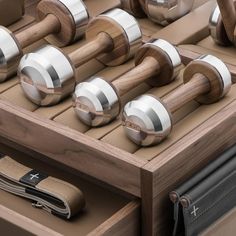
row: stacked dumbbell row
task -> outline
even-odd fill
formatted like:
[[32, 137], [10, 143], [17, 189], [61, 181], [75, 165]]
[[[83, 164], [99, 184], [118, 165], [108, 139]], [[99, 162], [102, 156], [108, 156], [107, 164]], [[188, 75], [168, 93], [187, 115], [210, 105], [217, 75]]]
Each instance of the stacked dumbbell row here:
[[[51, 43], [61, 47], [70, 44], [74, 42], [85, 34], [87, 39], [91, 41], [85, 46], [67, 56], [55, 47], [47, 46], [39, 50], [39, 54], [41, 54], [47, 58], [48, 63], [46, 71], [42, 69], [39, 73], [32, 69], [29, 58], [25, 64], [24, 57], [21, 64], [22, 68], [23, 66], [21, 80], [23, 89], [29, 97], [36, 103], [40, 105], [50, 105], [59, 101], [68, 94], [72, 92], [75, 84], [75, 79], [68, 80], [72, 76], [73, 78], [75, 68], [85, 63], [90, 59], [96, 57], [106, 65], [112, 66], [121, 64], [133, 56], [135, 51], [141, 44], [141, 31], [134, 17], [119, 9], [114, 9], [95, 18], [90, 21], [89, 14], [85, 5], [82, 0], [41, 0], [37, 7], [37, 10], [39, 22], [38, 23], [15, 35], [4, 27], [0, 27], [0, 81], [3, 82], [16, 73], [20, 58], [23, 56], [23, 49], [42, 38], [47, 37]], [[184, 5], [180, 0], [175, 5], [167, 3], [154, 4], [151, 0], [121, 0], [120, 6], [136, 16], [143, 16], [142, 9], [153, 21], [163, 24], [170, 22], [180, 17], [190, 11], [193, 4], [193, 0]], [[36, 62], [38, 69], [44, 67], [40, 65], [46, 63], [39, 58], [35, 57], [37, 53], [29, 55], [32, 63]], [[49, 79], [45, 82], [45, 73], [49, 73], [49, 77], [55, 71], [55, 77], [52, 84]], [[37, 83], [29, 79], [32, 77], [37, 78]], [[59, 70], [64, 63], [63, 71]], [[54, 62], [53, 58], [59, 59]]]
[[[54, 14], [50, 14], [46, 11], [39, 25], [44, 25], [47, 29], [39, 36], [26, 40], [21, 34], [17, 36], [9, 35], [16, 45], [24, 47], [38, 39], [54, 33], [54, 39], [61, 45], [66, 45], [72, 42], [84, 32], [84, 27], [87, 22], [86, 37], [89, 41], [81, 48], [68, 55], [64, 54], [61, 50], [53, 46], [46, 46], [32, 53], [26, 55], [22, 58], [18, 69], [22, 87], [27, 97], [36, 104], [43, 106], [55, 105], [75, 90], [73, 98], [75, 111], [79, 118], [85, 123], [92, 126], [100, 126], [109, 123], [119, 115], [122, 109], [120, 102], [120, 97], [125, 94], [132, 88], [145, 81], [154, 86], [162, 86], [173, 81], [182, 67], [181, 58], [178, 49], [166, 41], [161, 39], [149, 42], [141, 47], [142, 41], [142, 36], [140, 28], [134, 17], [120, 9], [114, 9], [93, 19], [88, 24], [88, 14], [84, 5], [80, 2], [83, 7], [82, 21], [78, 21], [73, 27], [81, 33], [71, 34], [66, 39], [60, 36], [63, 25]], [[127, 134], [135, 143], [146, 146], [152, 145], [161, 141], [170, 133], [172, 124], [171, 114], [192, 99], [196, 99], [202, 103], [212, 103], [217, 101], [229, 91], [231, 84], [231, 75], [224, 63], [216, 57], [208, 55], [200, 58], [187, 66], [184, 73], [184, 80], [186, 84], [179, 88], [162, 101], [153, 95], [143, 95], [125, 106], [123, 112], [123, 124]], [[107, 66], [115, 66], [123, 63], [135, 54], [136, 67], [111, 83], [102, 78], [96, 77], [75, 86], [75, 69], [95, 57]], [[13, 60], [6, 63], [7, 67], [4, 79], [12, 75], [12, 70], [8, 70], [9, 66], [15, 65], [22, 54], [22, 50]], [[51, 5], [55, 2], [43, 0], [37, 9], [49, 10]], [[31, 29], [27, 29], [27, 34], [31, 31], [35, 33], [37, 25]], [[142, 1], [143, 5], [148, 6], [143, 3], [148, 1]], [[221, 19], [220, 14], [217, 19]]]
[[[16, 71], [19, 60], [23, 55], [23, 49], [42, 38], [47, 37], [51, 43], [61, 47], [71, 44], [83, 36], [90, 18], [86, 7], [82, 0], [41, 0], [37, 7], [38, 23], [15, 35], [6, 28], [4, 27], [0, 27], [0, 57], [1, 61], [0, 68], [0, 82], [4, 81], [14, 74]], [[160, 24], [166, 24], [171, 22], [187, 13], [191, 10], [194, 0], [188, 0], [186, 4], [182, 4], [182, 0], [175, 3], [175, 5], [167, 3], [159, 3], [157, 4], [149, 0], [121, 0], [120, 7], [129, 12], [135, 16], [140, 17], [144, 15], [144, 12], [154, 21]], [[106, 15], [113, 17], [123, 25], [129, 22], [130, 17], [126, 17], [124, 13], [120, 14], [115, 11]], [[101, 31], [99, 27], [109, 27], [109, 25], [103, 25], [102, 19], [97, 25], [99, 30]], [[96, 33], [96, 29], [91, 29], [88, 34], [88, 38]]]

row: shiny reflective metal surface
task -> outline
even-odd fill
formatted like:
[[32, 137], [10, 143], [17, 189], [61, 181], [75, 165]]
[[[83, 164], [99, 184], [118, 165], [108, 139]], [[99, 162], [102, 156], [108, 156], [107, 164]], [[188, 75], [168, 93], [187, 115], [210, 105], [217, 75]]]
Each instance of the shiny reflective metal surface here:
[[18, 70], [18, 74], [20, 78], [21, 86], [24, 92], [29, 99], [33, 102], [38, 105], [45, 106], [54, 105], [73, 92], [75, 85], [74, 70], [66, 56], [58, 49], [52, 46], [48, 45], [32, 53], [27, 54], [21, 59], [20, 64]]
[[221, 79], [221, 83], [223, 86], [222, 93], [221, 93], [219, 98], [221, 98], [225, 96], [230, 90], [232, 85], [232, 79], [231, 74], [224, 62], [222, 61], [218, 58], [214, 56], [210, 55], [205, 55], [196, 60], [197, 61], [201, 61], [206, 63], [212, 66], [219, 74]]
[[126, 104], [124, 108], [122, 117], [123, 121], [123, 125], [126, 135], [134, 142], [139, 145], [144, 146], [150, 146], [159, 143], [168, 136], [171, 131], [172, 123], [169, 113], [165, 107], [157, 98], [150, 95], [143, 95]]
[[176, 20], [191, 11], [194, 1], [195, 0], [147, 0], [146, 6], [148, 14], [151, 20], [152, 20], [162, 25], [166, 25]]
[[11, 32], [6, 28], [1, 26], [0, 29], [0, 82], [4, 81], [16, 72], [17, 68], [20, 58], [23, 54], [14, 37], [12, 32]]
[[89, 20], [89, 14], [86, 5], [80, 0], [59, 0], [70, 12], [72, 16], [76, 26], [76, 33], [74, 39], [74, 41], [83, 36], [85, 31], [85, 26], [88, 24]]
[[221, 19], [221, 15], [220, 10], [218, 6], [218, 4], [213, 11], [210, 17], [209, 22], [209, 26], [210, 34], [214, 40], [215, 42], [220, 43], [222, 43], [218, 40], [217, 31], [218, 24]]
[[127, 13], [127, 12], [117, 8], [118, 9], [114, 9], [104, 14], [101, 15], [106, 16], [112, 19], [123, 28], [126, 35], [128, 39], [130, 50], [130, 56], [131, 58], [134, 54], [137, 48], [137, 43], [139, 46], [139, 43], [142, 38], [142, 33], [138, 23], [136, 19], [131, 15]]
[[213, 11], [210, 17], [209, 22], [209, 28], [210, 34], [214, 41], [218, 44], [227, 46], [228, 45], [232, 44], [229, 39], [226, 32], [225, 28], [222, 21], [220, 10], [218, 6], [216, 6], [216, 7]]
[[81, 83], [77, 85], [73, 97], [73, 101], [74, 109], [76, 113], [80, 120], [81, 120], [86, 124], [90, 126], [101, 126], [107, 124], [118, 116], [120, 112], [120, 108], [119, 99], [113, 87], [107, 82], [102, 78], [94, 77], [89, 80]]
[[[172, 44], [165, 40], [161, 39], [157, 39], [150, 44], [153, 45], [159, 48], [167, 55], [171, 62], [172, 66], [172, 77], [169, 79], [172, 80], [176, 77], [179, 73], [181, 69], [182, 65], [181, 57], [180, 57], [179, 53], [176, 48], [176, 47], [172, 45]], [[149, 44], [148, 42], [147, 45]]]
[[174, 68], [178, 67], [182, 62], [181, 63], [181, 58], [175, 46], [172, 45], [172, 44], [165, 40], [161, 39], [157, 39], [150, 43], [146, 43], [146, 45], [148, 45], [150, 44], [155, 46], [163, 50], [168, 56], [171, 61]]
[[174, 46], [167, 41], [162, 39], [155, 39], [143, 45], [138, 51], [135, 56], [135, 65], [137, 66], [141, 64], [146, 57], [151, 55], [151, 56], [157, 60], [160, 68], [158, 72], [154, 75], [150, 77], [149, 78], [146, 82], [152, 86], [158, 87], [161, 86], [168, 84], [174, 80], [179, 73], [182, 68], [182, 63], [181, 58], [175, 46]]

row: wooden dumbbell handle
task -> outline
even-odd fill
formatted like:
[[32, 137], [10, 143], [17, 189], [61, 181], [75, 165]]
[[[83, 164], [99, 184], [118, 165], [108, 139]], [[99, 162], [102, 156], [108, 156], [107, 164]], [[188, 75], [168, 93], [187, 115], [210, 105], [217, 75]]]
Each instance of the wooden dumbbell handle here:
[[102, 32], [100, 33], [99, 33], [95, 39], [87, 43], [83, 46], [80, 48], [69, 54], [69, 56], [75, 67], [76, 68], [82, 65], [92, 59], [95, 58], [103, 53], [105, 53], [113, 50], [113, 42], [112, 38], [106, 33]]
[[171, 113], [175, 112], [176, 111], [184, 105], [189, 102], [193, 100], [199, 96], [206, 93], [210, 91], [211, 87], [209, 81], [204, 75], [200, 74], [195, 74], [193, 78], [187, 83], [181, 86], [171, 93], [164, 97], [163, 101], [168, 107]]
[[15, 35], [16, 38], [20, 44], [21, 48], [24, 48], [41, 39], [53, 33], [57, 33], [60, 29], [60, 22], [57, 17], [51, 14], [48, 14], [43, 20], [34, 25], [19, 33]]
[[133, 88], [140, 84], [152, 76], [156, 75], [158, 78], [158, 74], [160, 70], [160, 66], [157, 60], [152, 57], [149, 56], [144, 59], [141, 64], [140, 64], [133, 69], [126, 73], [122, 76], [115, 80], [113, 83], [120, 97], [128, 92]]
[[224, 24], [226, 31], [227, 35], [231, 42], [234, 42], [234, 33], [236, 25], [236, 12], [233, 0], [217, 0], [218, 6], [219, 6], [222, 18], [222, 20]]

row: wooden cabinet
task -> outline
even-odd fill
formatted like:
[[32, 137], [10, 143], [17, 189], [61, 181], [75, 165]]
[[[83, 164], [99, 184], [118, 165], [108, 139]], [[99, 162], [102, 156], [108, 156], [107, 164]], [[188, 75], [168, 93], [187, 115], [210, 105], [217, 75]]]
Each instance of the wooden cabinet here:
[[[58, 219], [43, 212], [35, 214], [36, 210], [31, 207], [28, 202], [5, 193], [1, 193], [0, 201], [1, 205], [0, 216], [10, 223], [22, 228], [30, 233], [48, 235], [74, 233], [84, 232], [91, 235], [136, 235], [140, 232], [141, 218], [143, 235], [170, 235], [172, 228], [172, 210], [168, 196], [168, 192], [187, 179], [230, 146], [236, 142], [236, 87], [234, 86], [229, 94], [221, 102], [207, 106], [202, 106], [195, 101], [188, 104], [174, 114], [175, 125], [171, 136], [164, 142], [158, 146], [147, 148], [141, 148], [129, 141], [124, 133], [119, 119], [105, 127], [91, 128], [83, 124], [76, 118], [72, 108], [71, 97], [56, 106], [43, 108], [33, 104], [25, 98], [18, 83], [17, 76], [0, 85], [0, 142], [5, 145], [31, 155], [45, 162], [52, 162], [64, 168], [71, 168], [76, 172], [92, 177], [102, 185], [111, 187], [113, 192], [96, 188], [97, 184], [92, 185], [87, 189], [86, 182], [81, 182], [88, 197], [93, 203], [90, 209], [98, 214], [97, 223], [88, 229], [85, 223], [90, 221], [89, 216], [83, 220], [83, 218], [70, 222], [62, 222]], [[234, 49], [215, 46], [209, 35], [208, 26], [208, 20], [216, 1], [196, 1], [195, 10], [191, 13], [165, 28], [156, 25], [145, 18], [139, 20], [144, 34], [144, 43], [151, 38], [162, 38], [191, 51], [203, 54], [210, 53], [218, 56], [227, 63], [236, 67]], [[132, 60], [121, 66], [106, 69], [98, 60], [92, 60], [76, 72], [79, 79], [85, 79], [95, 74], [102, 76], [111, 81], [134, 66]], [[142, 93], [158, 90], [158, 96], [163, 97], [182, 84], [182, 74], [176, 81], [167, 86], [159, 88], [151, 88], [148, 84], [143, 84], [131, 90], [129, 94], [121, 98], [123, 104]], [[70, 47], [64, 48], [65, 52], [70, 52], [84, 44], [82, 40]], [[131, 200], [115, 195], [116, 191], [132, 196]], [[98, 201], [103, 196], [111, 196], [108, 201]], [[46, 41], [40, 41], [34, 47], [44, 44]], [[93, 6], [92, 1], [86, 0]], [[99, 193], [93, 192], [97, 189]], [[30, 160], [30, 155], [26, 158]], [[32, 47], [26, 50], [30, 51]]]

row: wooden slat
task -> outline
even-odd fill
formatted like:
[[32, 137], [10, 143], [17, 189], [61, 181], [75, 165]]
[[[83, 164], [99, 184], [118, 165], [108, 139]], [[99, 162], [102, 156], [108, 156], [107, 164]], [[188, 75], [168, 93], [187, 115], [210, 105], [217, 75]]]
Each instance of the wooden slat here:
[[5, 137], [20, 144], [54, 159], [68, 166], [70, 166], [80, 171], [112, 185], [136, 196], [140, 196], [140, 169], [146, 162], [137, 159], [132, 155], [102, 142], [97, 141], [64, 126], [38, 116], [13, 105], [11, 103], [4, 101], [0, 101], [0, 130], [1, 136]]
[[196, 43], [209, 35], [209, 33], [208, 24], [210, 15], [215, 6], [216, 2], [215, 0], [211, 0], [209, 1], [198, 8], [194, 10], [187, 15], [174, 22], [168, 26], [164, 28], [152, 36], [154, 38], [160, 38], [168, 40], [175, 45], [184, 44]]
[[169, 192], [171, 191], [189, 178], [209, 162], [216, 158], [217, 156], [236, 142], [236, 100], [226, 107], [176, 143], [163, 152], [145, 166], [142, 171], [142, 192], [143, 222], [146, 235], [170, 235], [172, 228], [168, 227], [173, 218], [173, 213], [171, 207], [171, 203], [168, 197]]
[[118, 236], [125, 235], [132, 236], [136, 236], [140, 235], [140, 228], [141, 230], [140, 223], [140, 205], [138, 202], [134, 201], [128, 204], [109, 219], [88, 235], [89, 236]]

